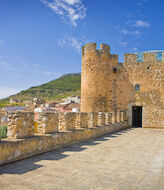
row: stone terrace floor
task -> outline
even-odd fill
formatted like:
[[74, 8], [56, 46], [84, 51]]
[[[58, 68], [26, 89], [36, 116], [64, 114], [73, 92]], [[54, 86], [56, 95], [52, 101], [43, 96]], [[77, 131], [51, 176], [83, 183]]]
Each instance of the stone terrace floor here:
[[28, 159], [7, 165], [0, 168], [0, 190], [111, 190], [131, 190], [135, 189], [140, 190], [164, 190], [164, 130], [156, 129], [145, 129], [140, 128], [136, 129], [131, 129], [111, 134], [69, 147], [60, 150], [47, 153]]

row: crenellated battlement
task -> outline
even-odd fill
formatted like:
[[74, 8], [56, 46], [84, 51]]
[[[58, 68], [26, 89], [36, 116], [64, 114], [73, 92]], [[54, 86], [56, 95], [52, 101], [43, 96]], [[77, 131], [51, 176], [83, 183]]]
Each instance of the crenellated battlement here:
[[116, 54], [111, 54], [109, 57], [109, 59], [113, 59], [111, 60], [116, 59], [118, 60], [118, 55]]
[[95, 52], [97, 49], [97, 44], [95, 43], [90, 43], [86, 44], [86, 45], [82, 47], [82, 56], [85, 55], [90, 52]]
[[[34, 136], [35, 132], [41, 134], [47, 134], [59, 132], [64, 132], [73, 130], [81, 128], [86, 128], [93, 127], [102, 126], [114, 117], [116, 116], [116, 117], [113, 123], [117, 123], [125, 121], [124, 117], [125, 113], [125, 112], [121, 111], [123, 112], [118, 111], [117, 113], [94, 112], [86, 113], [88, 112], [81, 112], [77, 113], [67, 112], [56, 113], [50, 112], [43, 112], [39, 113], [39, 118], [37, 122], [37, 129], [35, 129], [34, 122], [34, 114], [33, 112], [29, 112], [15, 111], [17, 112], [13, 112], [8, 115], [8, 130], [7, 134], [8, 138], [12, 139], [16, 139], [29, 137]], [[103, 117], [103, 122], [101, 121], [102, 119]], [[107, 117], [111, 117], [110, 119]], [[106, 117], [105, 116], [106, 113]]]
[[110, 54], [110, 47], [108, 45], [104, 44], [100, 44], [100, 49], [97, 48], [97, 44], [95, 43], [90, 43], [86, 44], [86, 45], [82, 47], [82, 56], [87, 55], [94, 52], [94, 53], [98, 53], [96, 54], [100, 56], [103, 55], [109, 56]]
[[[34, 126], [34, 120], [32, 112], [14, 112], [9, 114], [8, 121], [9, 119], [8, 134], [9, 138], [0, 140], [0, 165], [23, 159], [29, 157], [46, 152], [58, 149], [72, 144], [78, 142], [86, 140], [95, 137], [101, 136], [105, 134], [127, 128], [128, 127], [127, 122], [125, 118], [125, 112], [111, 113], [105, 113], [101, 112], [95, 113], [96, 112], [90, 113], [85, 112], [73, 113], [59, 113], [45, 112], [39, 113], [39, 118], [38, 122]], [[113, 117], [116, 119], [112, 122]]]
[[157, 63], [156, 62], [160, 63], [158, 62], [163, 62], [164, 60], [164, 51], [162, 50], [155, 50], [157, 51], [152, 51], [142, 52], [131, 54], [125, 54], [124, 57], [124, 62], [127, 63], [130, 61], [130, 62], [133, 61], [133, 63], [151, 62]]
[[135, 54], [124, 54], [124, 63], [126, 64], [130, 62], [134, 62], [135, 64], [137, 61], [137, 54], [133, 53]]
[[110, 46], [109, 46], [105, 44], [100, 44], [100, 50], [101, 54], [105, 54], [110, 55]]

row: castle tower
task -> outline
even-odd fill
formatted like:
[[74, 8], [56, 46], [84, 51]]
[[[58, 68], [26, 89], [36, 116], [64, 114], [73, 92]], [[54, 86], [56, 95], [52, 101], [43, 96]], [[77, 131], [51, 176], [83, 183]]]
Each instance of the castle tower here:
[[130, 100], [128, 106], [128, 110], [127, 115], [130, 126], [134, 126], [158, 128], [164, 128], [164, 50], [153, 50], [155, 51], [150, 51], [137, 53], [133, 54], [125, 54], [124, 61], [125, 59], [124, 68], [128, 74], [129, 83], [130, 83], [132, 87]]
[[100, 50], [97, 50], [96, 43], [90, 43], [85, 45], [82, 49], [82, 67], [81, 88], [81, 111], [84, 112], [104, 112], [111, 111], [114, 98], [113, 97], [113, 88], [112, 83], [115, 76], [114, 69], [118, 62], [118, 56], [116, 55], [110, 55], [110, 48], [108, 45], [102, 44], [101, 43]]

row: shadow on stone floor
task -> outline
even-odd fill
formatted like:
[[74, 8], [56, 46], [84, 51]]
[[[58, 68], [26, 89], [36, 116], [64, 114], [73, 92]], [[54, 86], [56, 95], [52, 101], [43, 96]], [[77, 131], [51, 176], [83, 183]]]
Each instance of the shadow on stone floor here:
[[59, 150], [49, 152], [39, 155], [19, 161], [13, 163], [0, 167], [0, 175], [5, 174], [16, 174], [20, 175], [37, 169], [43, 167], [43, 165], [37, 163], [37, 162], [47, 160], [56, 161], [67, 157], [70, 156], [63, 153], [67, 151], [74, 152], [78, 152], [88, 149], [81, 146], [95, 146], [101, 143], [97, 142], [100, 141], [109, 141], [111, 137], [112, 138], [117, 138], [117, 137], [134, 129], [130, 128], [132, 129], [128, 129], [117, 132], [111, 133], [97, 138], [91, 139], [87, 141], [75, 144], [68, 147], [63, 148]]
[[36, 162], [47, 160], [56, 161], [67, 157], [69, 155], [64, 155], [62, 152], [58, 151], [52, 151], [54, 152], [50, 152], [46, 153], [36, 156], [23, 160], [12, 163], [4, 166], [0, 167], [0, 175], [5, 174], [23, 174], [37, 169], [42, 167], [44, 166], [37, 163], [36, 165]]

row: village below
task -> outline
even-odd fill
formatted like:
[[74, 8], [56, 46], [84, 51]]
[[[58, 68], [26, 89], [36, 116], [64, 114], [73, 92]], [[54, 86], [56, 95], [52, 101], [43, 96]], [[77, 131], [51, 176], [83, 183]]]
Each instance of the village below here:
[[[65, 112], [79, 112], [80, 110], [80, 98], [81, 74], [77, 73], [72, 73], [74, 74], [67, 74], [60, 77], [60, 78], [40, 86], [34, 87], [7, 98], [0, 100], [0, 131], [2, 138], [7, 138], [7, 134], [8, 114], [17, 111], [34, 112], [34, 117], [36, 128], [37, 126], [37, 122], [39, 118], [39, 113], [44, 112], [50, 112], [54, 113]], [[49, 95], [47, 92], [45, 89], [48, 89]], [[53, 88], [51, 88], [51, 83], [53, 86]], [[41, 89], [44, 88], [44, 91]], [[35, 92], [34, 94], [34, 90], [35, 88]]]

